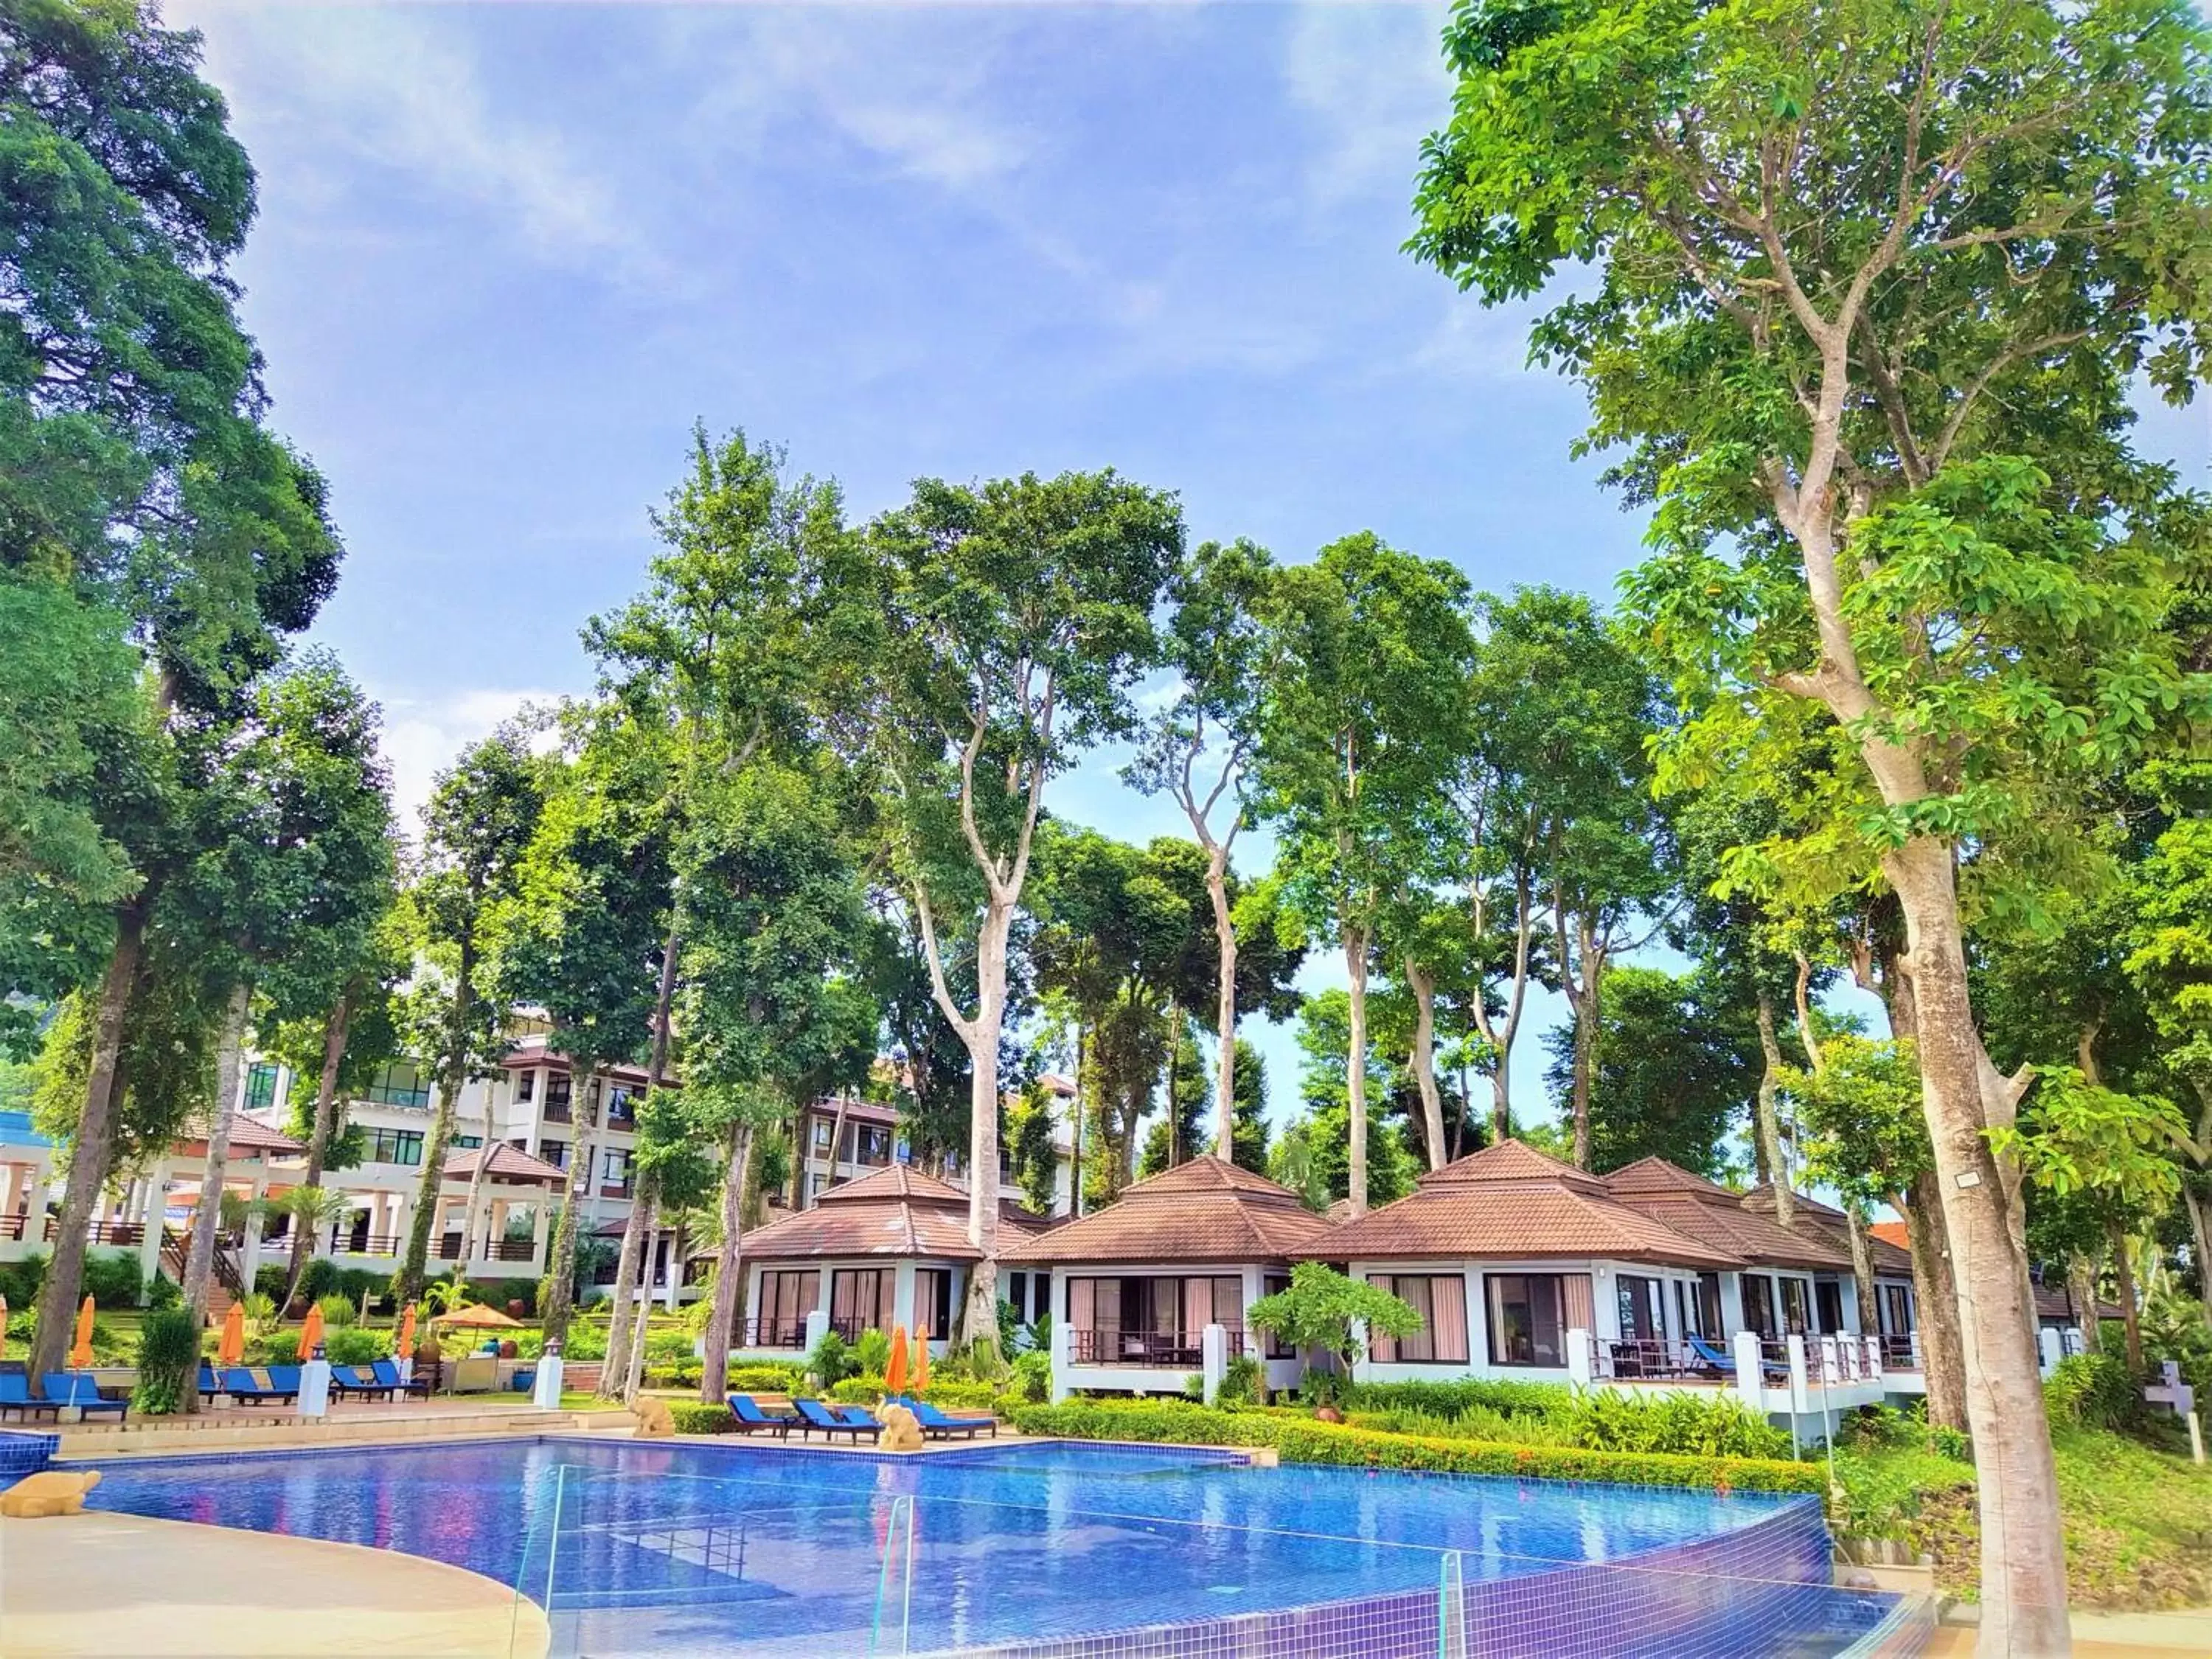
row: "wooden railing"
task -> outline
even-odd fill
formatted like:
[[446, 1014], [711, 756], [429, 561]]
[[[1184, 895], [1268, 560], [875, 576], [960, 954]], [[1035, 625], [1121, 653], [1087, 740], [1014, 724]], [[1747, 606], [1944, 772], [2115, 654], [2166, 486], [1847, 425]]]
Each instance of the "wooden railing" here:
[[736, 1346], [750, 1348], [803, 1349], [805, 1345], [807, 1319], [801, 1317], [794, 1320], [750, 1319], [741, 1322]]
[[[1154, 1366], [1193, 1370], [1203, 1364], [1200, 1332], [1154, 1332], [1104, 1329], [1077, 1330], [1071, 1333], [1071, 1361], [1079, 1364]], [[1228, 1356], [1256, 1352], [1256, 1339], [1242, 1327], [1224, 1327]]]

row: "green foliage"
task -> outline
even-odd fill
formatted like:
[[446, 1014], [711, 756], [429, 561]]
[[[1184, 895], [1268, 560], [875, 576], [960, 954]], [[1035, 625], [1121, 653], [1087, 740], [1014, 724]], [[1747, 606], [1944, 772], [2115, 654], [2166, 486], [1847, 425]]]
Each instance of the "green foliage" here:
[[1469, 1380], [1462, 1382], [1358, 1384], [1349, 1391], [1346, 1403], [1356, 1425], [1391, 1432], [1509, 1443], [1556, 1445], [1585, 1449], [1719, 1457], [1778, 1458], [1790, 1455], [1790, 1438], [1729, 1395], [1674, 1392], [1649, 1396], [1608, 1389], [1578, 1390], [1548, 1383]]
[[1579, 1443], [1572, 1432], [1556, 1418], [1534, 1415], [1510, 1416], [1484, 1406], [1471, 1406], [1452, 1415], [1405, 1407], [1374, 1411], [1354, 1410], [1346, 1418], [1355, 1426], [1386, 1432], [1421, 1437], [1523, 1445], [1574, 1445]]
[[140, 1415], [156, 1416], [174, 1413], [182, 1408], [187, 1390], [194, 1386], [200, 1349], [198, 1320], [188, 1311], [179, 1307], [149, 1310], [141, 1326], [137, 1361], [138, 1378], [132, 1399], [132, 1409]]
[[803, 1373], [799, 1366], [757, 1364], [729, 1366], [726, 1375], [726, 1389], [732, 1392], [753, 1392], [788, 1393], [800, 1384]]
[[1702, 1395], [1678, 1390], [1649, 1399], [1606, 1389], [1579, 1391], [1566, 1417], [1573, 1443], [1594, 1449], [1627, 1452], [1655, 1452], [1709, 1457], [1783, 1458], [1792, 1455], [1792, 1437], [1727, 1394]]
[[830, 1390], [860, 1369], [851, 1346], [834, 1329], [827, 1329], [806, 1357], [805, 1371], [817, 1386]]
[[297, 1298], [313, 1305], [330, 1297], [343, 1296], [342, 1272], [337, 1264], [327, 1256], [313, 1257], [303, 1271], [296, 1293]]
[[1018, 1400], [1030, 1403], [1041, 1403], [1048, 1400], [1051, 1388], [1051, 1358], [1048, 1351], [1032, 1349], [1016, 1355], [1012, 1363], [1011, 1392]]
[[1248, 1324], [1297, 1349], [1319, 1348], [1334, 1356], [1346, 1372], [1364, 1356], [1364, 1347], [1352, 1324], [1361, 1320], [1372, 1334], [1403, 1338], [1422, 1328], [1421, 1316], [1406, 1303], [1364, 1280], [1352, 1279], [1318, 1261], [1295, 1264], [1289, 1288], [1254, 1303], [1248, 1310]]
[[1239, 1353], [1228, 1359], [1217, 1395], [1217, 1402], [1227, 1404], [1261, 1404], [1265, 1392], [1265, 1369], [1261, 1361], [1249, 1354]]
[[2045, 1397], [2054, 1420], [2081, 1427], [2124, 1432], [2140, 1425], [2145, 1411], [2140, 1382], [2116, 1353], [2105, 1353], [2070, 1355], [2063, 1359], [2045, 1383]]
[[571, 1322], [565, 1334], [562, 1349], [564, 1358], [580, 1361], [605, 1360], [607, 1352], [608, 1327], [605, 1319], [580, 1318]]
[[146, 1305], [150, 1310], [176, 1306], [181, 1300], [181, 1286], [158, 1270], [147, 1286]]
[[891, 1346], [890, 1336], [879, 1329], [869, 1328], [862, 1331], [852, 1347], [852, 1358], [861, 1372], [880, 1378], [887, 1373]]
[[376, 1359], [391, 1358], [393, 1333], [352, 1325], [328, 1329], [324, 1343], [325, 1357], [332, 1364], [362, 1365]]
[[140, 1257], [136, 1250], [87, 1249], [84, 1258], [81, 1291], [93, 1297], [96, 1307], [109, 1310], [138, 1306], [145, 1297], [145, 1282], [142, 1275]]
[[354, 1326], [359, 1320], [358, 1304], [349, 1297], [340, 1291], [318, 1298], [313, 1305], [321, 1312], [326, 1327], [331, 1328]]
[[827, 1396], [835, 1402], [874, 1407], [885, 1395], [885, 1380], [880, 1373], [863, 1373], [847, 1376], [826, 1389]]
[[27, 1312], [37, 1300], [48, 1258], [45, 1249], [33, 1249], [16, 1261], [0, 1262], [0, 1297], [4, 1297], [11, 1309]]
[[1056, 1406], [1016, 1406], [1009, 1417], [1022, 1433], [1076, 1438], [1210, 1445], [1274, 1446], [1285, 1462], [1740, 1491], [1820, 1492], [1826, 1487], [1826, 1472], [1816, 1465], [1771, 1460], [1626, 1453], [1423, 1438], [1310, 1421], [1290, 1413], [1212, 1409], [1181, 1402], [1085, 1401]]
[[734, 1414], [726, 1403], [708, 1404], [693, 1401], [670, 1401], [668, 1404], [672, 1422], [677, 1433], [689, 1435], [717, 1435], [734, 1432], [737, 1425]]
[[1450, 1419], [1474, 1410], [1492, 1411], [1504, 1418], [1553, 1419], [1565, 1411], [1571, 1403], [1571, 1391], [1564, 1384], [1512, 1380], [1463, 1379], [1449, 1382], [1364, 1382], [1352, 1385], [1345, 1399], [1347, 1407], [1376, 1411], [1403, 1409], [1431, 1413]]

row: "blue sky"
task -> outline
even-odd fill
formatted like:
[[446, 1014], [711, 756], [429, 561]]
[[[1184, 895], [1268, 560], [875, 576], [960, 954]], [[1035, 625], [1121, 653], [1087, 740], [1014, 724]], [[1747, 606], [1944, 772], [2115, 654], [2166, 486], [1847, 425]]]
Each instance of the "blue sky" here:
[[[207, 65], [260, 173], [260, 222], [240, 264], [246, 320], [267, 354], [276, 425], [323, 466], [349, 550], [343, 582], [318, 628], [385, 705], [402, 798], [419, 801], [432, 770], [525, 700], [588, 687], [577, 625], [634, 589], [653, 545], [646, 514], [676, 479], [694, 421], [787, 443], [796, 465], [841, 477], [860, 516], [902, 499], [908, 479], [1106, 466], [1180, 493], [1194, 537], [1253, 536], [1292, 560], [1358, 528], [1462, 566], [1485, 587], [1539, 580], [1609, 592], [1641, 530], [1566, 452], [1583, 420], [1574, 388], [1522, 366], [1525, 313], [1485, 312], [1401, 253], [1419, 144], [1447, 106], [1436, 5], [347, 5], [171, 0], [168, 18], [205, 32]], [[1122, 790], [1108, 757], [1065, 781], [1054, 809], [1130, 838], [1180, 829], [1172, 809]], [[1295, 1052], [1280, 1032], [1266, 1039], [1278, 1109], [1291, 1097]], [[1542, 1055], [1532, 1036], [1516, 1058], [1516, 1096], [1534, 1106]], [[2160, 423], [2203, 477], [2203, 420]]]

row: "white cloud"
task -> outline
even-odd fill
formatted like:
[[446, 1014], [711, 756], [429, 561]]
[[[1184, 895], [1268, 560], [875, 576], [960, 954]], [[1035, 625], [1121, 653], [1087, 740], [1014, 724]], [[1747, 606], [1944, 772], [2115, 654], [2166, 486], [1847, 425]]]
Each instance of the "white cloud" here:
[[204, 30], [208, 71], [230, 99], [240, 130], [252, 141], [257, 129], [289, 128], [308, 136], [314, 151], [348, 155], [407, 176], [429, 196], [483, 211], [501, 221], [540, 254], [564, 259], [585, 258], [634, 275], [649, 274], [635, 228], [624, 219], [622, 191], [577, 154], [553, 125], [495, 107], [479, 64], [447, 13], [379, 7], [244, 7], [212, 0], [171, 0], [168, 21]]
[[420, 810], [429, 796], [436, 773], [449, 765], [465, 747], [477, 741], [532, 704], [550, 704], [559, 701], [559, 693], [537, 690], [480, 688], [459, 690], [434, 702], [419, 698], [388, 697], [382, 699], [386, 717], [383, 748], [392, 768], [395, 814], [401, 832], [412, 840], [420, 831]]
[[1309, 113], [1317, 141], [1306, 181], [1315, 204], [1330, 207], [1385, 185], [1396, 185], [1409, 201], [1422, 138], [1445, 121], [1453, 83], [1443, 60], [1438, 40], [1447, 11], [1443, 4], [1350, 6], [1312, 3], [1297, 8], [1287, 34], [1283, 68], [1291, 101]]

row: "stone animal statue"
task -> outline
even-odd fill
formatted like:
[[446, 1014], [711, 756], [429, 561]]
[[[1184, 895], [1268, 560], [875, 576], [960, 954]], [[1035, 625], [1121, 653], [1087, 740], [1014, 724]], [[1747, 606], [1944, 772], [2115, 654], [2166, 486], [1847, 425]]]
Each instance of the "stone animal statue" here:
[[629, 1405], [629, 1410], [637, 1420], [634, 1438], [659, 1438], [672, 1437], [676, 1431], [672, 1413], [666, 1402], [657, 1397], [641, 1395]]
[[99, 1471], [49, 1470], [24, 1476], [0, 1495], [0, 1516], [27, 1518], [82, 1514], [85, 1495], [102, 1480]]
[[877, 1415], [883, 1426], [878, 1443], [878, 1449], [895, 1451], [913, 1451], [923, 1449], [924, 1437], [915, 1415], [909, 1407], [898, 1404], [890, 1404], [883, 1407]]

